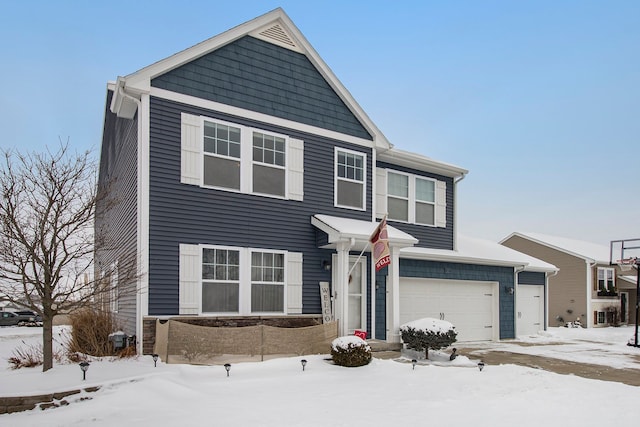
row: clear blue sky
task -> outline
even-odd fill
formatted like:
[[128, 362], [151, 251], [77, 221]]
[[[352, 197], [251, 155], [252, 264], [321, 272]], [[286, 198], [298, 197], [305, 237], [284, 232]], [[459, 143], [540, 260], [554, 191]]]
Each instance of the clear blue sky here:
[[459, 185], [458, 214], [462, 233], [498, 241], [513, 231], [534, 231], [608, 244], [608, 240], [640, 237], [640, 203], [638, 195], [640, 172], [640, 1], [364, 1], [74, 1], [21, 1], [4, 2], [0, 16], [0, 80], [3, 84], [0, 99], [1, 147], [40, 150], [68, 138], [77, 149], [99, 148], [107, 83], [271, 10], [281, 6], [381, 130], [395, 146], [469, 169], [470, 173]]

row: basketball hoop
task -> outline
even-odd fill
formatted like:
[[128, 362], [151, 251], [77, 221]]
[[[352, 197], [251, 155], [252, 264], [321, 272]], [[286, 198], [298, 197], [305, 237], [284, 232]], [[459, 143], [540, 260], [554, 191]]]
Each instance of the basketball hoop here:
[[637, 258], [633, 257], [635, 258], [629, 258], [617, 260], [615, 263], [619, 266], [622, 271], [629, 271], [633, 269], [633, 268], [637, 266]]

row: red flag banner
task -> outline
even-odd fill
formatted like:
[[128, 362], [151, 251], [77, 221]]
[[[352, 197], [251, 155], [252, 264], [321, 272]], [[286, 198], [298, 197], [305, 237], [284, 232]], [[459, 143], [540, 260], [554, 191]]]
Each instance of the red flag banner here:
[[370, 238], [373, 249], [372, 250], [376, 271], [378, 271], [386, 266], [390, 264], [390, 255], [386, 222], [386, 215], [376, 228]]

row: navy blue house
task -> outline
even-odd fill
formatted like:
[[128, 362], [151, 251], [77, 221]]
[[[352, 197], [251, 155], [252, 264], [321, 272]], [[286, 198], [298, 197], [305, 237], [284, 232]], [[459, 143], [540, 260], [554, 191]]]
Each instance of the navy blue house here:
[[[400, 342], [399, 325], [419, 317], [438, 317], [455, 323], [460, 340], [493, 340], [515, 337], [522, 318], [536, 317], [523, 331], [544, 318], [547, 276], [555, 267], [495, 244], [480, 243], [458, 236], [456, 224], [456, 188], [467, 170], [395, 148], [372, 122], [284, 12], [280, 8], [108, 84], [100, 170], [100, 185], [109, 187], [115, 206], [105, 215], [99, 215], [95, 227], [108, 231], [112, 245], [96, 250], [96, 276], [112, 271], [107, 279], [118, 286], [110, 305], [129, 335], [136, 334], [146, 353], [156, 319], [180, 317], [216, 325], [274, 324], [292, 327], [323, 322], [321, 287], [330, 289], [331, 316], [338, 321], [341, 335], [364, 329], [370, 339]], [[382, 216], [387, 215], [392, 264], [376, 273], [367, 241]], [[119, 280], [119, 267], [136, 265], [135, 280]], [[526, 290], [536, 304], [518, 300], [521, 287]]]

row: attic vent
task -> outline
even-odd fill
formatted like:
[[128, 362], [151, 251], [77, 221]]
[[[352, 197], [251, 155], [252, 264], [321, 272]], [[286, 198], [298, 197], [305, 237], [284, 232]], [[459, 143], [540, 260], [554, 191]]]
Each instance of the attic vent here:
[[276, 44], [282, 47], [301, 52], [301, 50], [287, 30], [279, 23], [275, 23], [275, 24], [264, 27], [252, 33], [252, 35], [265, 41]]

